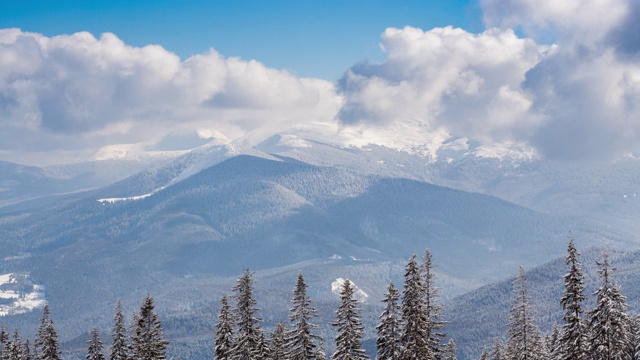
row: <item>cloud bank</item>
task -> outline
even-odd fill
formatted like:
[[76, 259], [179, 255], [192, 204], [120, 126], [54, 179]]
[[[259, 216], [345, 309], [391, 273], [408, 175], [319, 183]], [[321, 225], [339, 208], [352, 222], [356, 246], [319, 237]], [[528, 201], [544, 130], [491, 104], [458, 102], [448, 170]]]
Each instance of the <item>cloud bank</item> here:
[[528, 0], [481, 0], [486, 30], [478, 35], [452, 27], [424, 30], [412, 27], [387, 29], [382, 35], [381, 47], [387, 59], [379, 64], [364, 62], [352, 66], [336, 84], [320, 79], [299, 78], [288, 72], [266, 67], [257, 61], [223, 57], [214, 50], [184, 60], [155, 44], [139, 48], [126, 45], [113, 34], [105, 33], [98, 39], [87, 33], [49, 37], [16, 29], [0, 30], [0, 158], [19, 162], [80, 160], [114, 144], [136, 144], [143, 149], [170, 148], [187, 140], [195, 133], [253, 144], [279, 131], [322, 137], [346, 145], [382, 144], [387, 146], [420, 148], [432, 156], [445, 144], [460, 138], [479, 144], [530, 147], [546, 158], [565, 160], [609, 159], [640, 152], [640, 3], [629, 0], [569, 0], [560, 2]]
[[182, 61], [177, 56], [159, 46], [151, 45], [140, 48], [128, 46], [114, 35], [106, 33], [98, 39], [88, 33], [47, 37], [14, 29], [0, 30], [0, 153], [55, 153], [59, 156], [85, 156], [100, 147], [120, 143], [151, 143], [170, 132], [195, 131], [222, 134], [230, 139], [259, 133], [267, 124], [270, 131], [278, 131], [302, 123], [334, 118], [341, 102], [329, 81], [298, 78], [287, 72], [268, 68], [256, 61], [247, 61], [237, 58], [224, 58], [214, 50]]

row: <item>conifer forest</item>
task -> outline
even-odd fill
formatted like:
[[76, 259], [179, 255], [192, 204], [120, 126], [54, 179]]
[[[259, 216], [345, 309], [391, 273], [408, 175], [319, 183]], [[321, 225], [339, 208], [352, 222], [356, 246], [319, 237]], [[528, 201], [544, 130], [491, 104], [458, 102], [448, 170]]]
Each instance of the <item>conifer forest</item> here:
[[[421, 259], [414, 255], [406, 263], [402, 289], [390, 282], [380, 305], [375, 344], [375, 354], [368, 354], [362, 345], [365, 327], [361, 318], [359, 302], [354, 295], [354, 284], [347, 279], [341, 286], [339, 304], [335, 311], [335, 320], [329, 324], [336, 334], [332, 340], [320, 336], [317, 310], [307, 292], [308, 287], [302, 273], [298, 273], [292, 293], [289, 318], [278, 322], [271, 330], [261, 327], [260, 308], [254, 294], [253, 271], [246, 269], [229, 294], [220, 297], [215, 332], [210, 338], [216, 360], [321, 360], [325, 359], [346, 360], [370, 359], [385, 360], [457, 360], [455, 339], [446, 334], [447, 319], [443, 317], [443, 306], [440, 302], [439, 290], [435, 285], [434, 265], [428, 248]], [[521, 266], [512, 286], [512, 301], [510, 309], [504, 309], [509, 315], [508, 330], [490, 345], [481, 349], [479, 360], [633, 360], [640, 359], [640, 316], [628, 312], [625, 297], [615, 279], [615, 270], [606, 252], [598, 263], [600, 284], [593, 296], [595, 307], [585, 309], [585, 279], [579, 252], [570, 239], [565, 259], [566, 273], [563, 277], [565, 291], [558, 303], [563, 309], [562, 321], [544, 334], [537, 325], [524, 271]], [[86, 360], [153, 360], [166, 359], [169, 345], [152, 298], [148, 294], [127, 325], [120, 301], [116, 302], [111, 336], [106, 347], [97, 329], [91, 329], [86, 348]], [[49, 305], [45, 305], [38, 330], [33, 341], [15, 331], [11, 334], [6, 327], [0, 331], [0, 358], [4, 360], [63, 360]]]

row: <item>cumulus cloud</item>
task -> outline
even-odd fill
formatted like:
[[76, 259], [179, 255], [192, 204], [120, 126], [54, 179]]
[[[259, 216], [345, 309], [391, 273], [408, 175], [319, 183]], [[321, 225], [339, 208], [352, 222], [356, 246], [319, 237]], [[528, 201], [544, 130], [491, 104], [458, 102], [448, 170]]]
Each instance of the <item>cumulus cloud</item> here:
[[636, 40], [640, 31], [640, 4], [629, 0], [569, 0], [565, 1], [509, 0], [482, 0], [481, 5], [488, 30], [478, 35], [450, 27], [424, 31], [416, 28], [388, 29], [382, 36], [382, 47], [388, 58], [381, 64], [361, 63], [350, 68], [338, 85], [345, 102], [339, 115], [344, 126], [363, 128], [397, 128], [399, 124], [415, 124], [406, 129], [407, 136], [415, 136], [417, 128], [426, 134], [424, 142], [435, 141], [434, 148], [461, 136], [488, 145], [503, 143], [533, 146], [546, 158], [573, 160], [606, 159], [640, 151], [640, 111], [640, 67], [637, 62], [640, 46]]
[[335, 93], [333, 84], [323, 80], [298, 78], [287, 72], [268, 68], [256, 61], [247, 61], [237, 58], [224, 58], [214, 50], [185, 60], [155, 44], [139, 48], [126, 45], [113, 34], [105, 33], [98, 39], [88, 33], [48, 37], [15, 29], [0, 30], [0, 153], [19, 150], [36, 153], [49, 151], [92, 152], [101, 146], [119, 143], [150, 143], [166, 134], [187, 129], [216, 131], [231, 139], [249, 134], [259, 129], [268, 128], [274, 131], [287, 128], [301, 121], [312, 121], [318, 118], [332, 119], [341, 103]]
[[[519, 87], [528, 71], [550, 50], [545, 46], [539, 46], [532, 40], [518, 38], [512, 30], [491, 29], [477, 35], [453, 27], [439, 28], [428, 31], [410, 27], [402, 29], [389, 28], [384, 32], [382, 46], [389, 56], [383, 64], [362, 63], [351, 68], [340, 82], [339, 88], [346, 100], [340, 114], [341, 121], [349, 125], [361, 124], [386, 125], [397, 123], [417, 123], [427, 133], [447, 132], [464, 136], [471, 136], [487, 142], [504, 141], [528, 132], [537, 120], [528, 113], [531, 103], [530, 96]], [[416, 127], [411, 127], [407, 132], [414, 132]]]

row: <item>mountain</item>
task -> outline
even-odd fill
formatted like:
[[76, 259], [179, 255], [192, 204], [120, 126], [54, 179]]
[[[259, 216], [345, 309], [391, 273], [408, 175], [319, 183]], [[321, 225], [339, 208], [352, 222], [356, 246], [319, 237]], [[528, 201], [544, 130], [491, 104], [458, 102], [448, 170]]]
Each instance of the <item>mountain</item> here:
[[[167, 164], [147, 170], [103, 188], [62, 197], [57, 203], [35, 210], [7, 213], [0, 218], [0, 253], [3, 273], [26, 272], [39, 284], [46, 285], [46, 298], [51, 306], [63, 341], [79, 340], [92, 326], [108, 330], [114, 301], [121, 297], [126, 309], [133, 310], [146, 293], [155, 294], [177, 348], [209, 332], [212, 325], [212, 306], [223, 292], [228, 292], [243, 267], [254, 269], [267, 304], [281, 304], [279, 309], [265, 309], [267, 319], [285, 314], [295, 273], [303, 269], [314, 297], [325, 309], [323, 323], [330, 324], [335, 297], [330, 286], [339, 278], [351, 278], [369, 298], [373, 315], [389, 280], [401, 283], [404, 263], [411, 254], [429, 247], [440, 265], [439, 274], [447, 298], [512, 274], [519, 264], [530, 266], [549, 260], [562, 251], [568, 229], [581, 229], [580, 235], [590, 242], [611, 234], [598, 223], [542, 214], [490, 196], [470, 193], [415, 180], [341, 166], [318, 166], [278, 154], [273, 155], [226, 145], [214, 145], [184, 155]], [[24, 326], [30, 314], [7, 319], [7, 324]], [[169, 324], [192, 323], [189, 332]]]
[[[173, 355], [196, 359], [209, 357], [217, 301], [223, 292], [228, 293], [246, 266], [256, 271], [256, 293], [267, 328], [286, 318], [295, 275], [302, 270], [310, 286], [309, 291], [322, 316], [318, 323], [331, 324], [338, 297], [331, 290], [340, 279], [351, 279], [361, 291], [368, 338], [372, 338], [382, 296], [389, 281], [401, 286], [404, 265], [410, 256], [430, 248], [437, 267], [438, 282], [448, 309], [461, 309], [452, 317], [451, 332], [463, 354], [474, 354], [475, 345], [484, 340], [476, 332], [495, 334], [482, 326], [465, 328], [476, 311], [471, 305], [489, 304], [493, 299], [467, 292], [514, 275], [519, 265], [531, 268], [562, 255], [570, 230], [585, 249], [597, 246], [638, 249], [632, 218], [637, 212], [633, 194], [635, 175], [640, 169], [635, 158], [595, 167], [566, 167], [532, 158], [507, 155], [496, 157], [476, 149], [439, 159], [377, 146], [347, 148], [289, 135], [277, 135], [254, 147], [214, 141], [164, 160], [125, 166], [117, 158], [63, 168], [30, 168], [9, 164], [4, 178], [27, 177], [18, 182], [9, 204], [0, 208], [0, 274], [22, 274], [43, 287], [69, 356], [81, 358], [89, 328], [109, 331], [115, 298], [121, 298], [127, 314], [137, 308], [147, 292], [154, 297], [172, 342]], [[4, 324], [33, 335], [39, 314], [33, 312], [2, 318]], [[38, 195], [24, 185], [40, 176], [43, 187], [55, 179], [65, 179], [61, 188], [49, 187], [47, 195]], [[483, 317], [491, 327], [500, 328], [499, 318]], [[329, 344], [334, 333], [327, 325], [322, 330]], [[465, 303], [458, 295], [474, 299]], [[112, 175], [98, 180], [99, 173]]]

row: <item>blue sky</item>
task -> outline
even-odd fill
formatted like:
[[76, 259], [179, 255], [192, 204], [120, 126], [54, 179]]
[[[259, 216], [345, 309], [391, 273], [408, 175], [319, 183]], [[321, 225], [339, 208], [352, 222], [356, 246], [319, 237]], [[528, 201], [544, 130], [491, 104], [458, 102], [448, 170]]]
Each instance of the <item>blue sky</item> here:
[[359, 0], [328, 0], [318, 1], [296, 0], [255, 1], [240, 0], [226, 1], [204, 0], [143, 0], [77, 1], [21, 0], [17, 1], [2, 1], [0, 5], [0, 28], [17, 28], [50, 36], [88, 31], [97, 37], [103, 32], [112, 32], [129, 45], [142, 46], [149, 44], [159, 44], [183, 58], [214, 48], [225, 57], [238, 56], [246, 60], [256, 59], [270, 67], [288, 70], [299, 76], [336, 80], [352, 65], [363, 60], [380, 61], [385, 58], [379, 49], [380, 35], [388, 27], [403, 27], [407, 25], [427, 29], [451, 25], [473, 32], [483, 31], [480, 9], [474, 0], [407, 0], [401, 1]]

